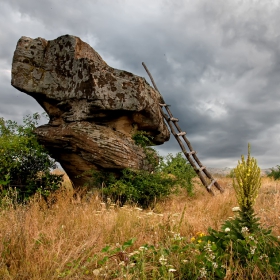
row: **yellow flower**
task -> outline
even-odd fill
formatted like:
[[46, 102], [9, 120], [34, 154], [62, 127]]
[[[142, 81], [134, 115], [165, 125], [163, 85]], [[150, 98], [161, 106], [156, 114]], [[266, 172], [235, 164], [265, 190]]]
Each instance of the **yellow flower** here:
[[193, 242], [197, 239], [194, 237], [193, 237], [191, 238], [191, 242]]

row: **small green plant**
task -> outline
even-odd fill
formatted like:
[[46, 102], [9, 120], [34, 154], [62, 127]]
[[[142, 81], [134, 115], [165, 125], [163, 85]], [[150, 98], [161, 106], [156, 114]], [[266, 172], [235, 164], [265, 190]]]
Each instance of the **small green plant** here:
[[234, 266], [243, 268], [243, 272], [249, 277], [252, 272], [257, 268], [259, 272], [269, 272], [278, 273], [280, 269], [280, 243], [278, 239], [271, 234], [271, 229], [264, 229], [255, 214], [253, 207], [255, 202], [261, 185], [260, 170], [255, 159], [250, 156], [250, 144], [248, 147], [248, 156], [246, 161], [243, 156], [234, 171], [233, 185], [235, 190], [239, 207], [235, 209], [237, 213], [235, 217], [224, 222], [220, 231], [209, 228], [208, 235], [201, 238], [203, 240], [197, 246], [200, 252], [197, 257], [197, 262], [204, 277], [209, 277], [206, 279], [224, 279], [229, 268], [233, 275], [237, 276]]
[[0, 186], [2, 186], [0, 190], [0, 197], [4, 198], [10, 193], [11, 188], [17, 191], [17, 198], [18, 202], [22, 202], [28, 199], [37, 192], [46, 197], [53, 191], [59, 188], [62, 178], [60, 175], [55, 175], [50, 173], [51, 169], [56, 167], [55, 161], [51, 158], [42, 146], [38, 143], [35, 135], [33, 132], [37, 125], [40, 115], [35, 113], [33, 116], [26, 116], [23, 120], [23, 125], [18, 124], [18, 123], [0, 118]]
[[235, 174], [234, 173], [234, 169], [231, 169], [230, 172], [226, 177], [229, 178], [234, 178]]
[[268, 174], [266, 175], [269, 177], [274, 179], [275, 180], [280, 180], [280, 167], [278, 164], [276, 168], [271, 168], [271, 172]]
[[159, 157], [157, 153], [153, 148], [149, 147], [154, 145], [152, 141], [153, 137], [148, 132], [142, 131], [136, 131], [132, 137], [136, 145], [140, 146], [143, 150], [146, 156], [147, 164], [147, 170], [151, 171], [155, 169], [159, 162]]
[[148, 146], [152, 146], [153, 144], [152, 140], [153, 138], [148, 132], [142, 131], [136, 131], [132, 137], [133, 141], [134, 139], [135, 144], [144, 148]]

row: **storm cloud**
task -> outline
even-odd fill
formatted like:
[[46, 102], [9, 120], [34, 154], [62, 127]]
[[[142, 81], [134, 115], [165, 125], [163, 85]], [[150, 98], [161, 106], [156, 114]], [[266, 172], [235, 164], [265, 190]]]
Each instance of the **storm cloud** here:
[[[132, 72], [150, 81], [141, 63], [145, 62], [153, 76], [160, 91], [167, 103], [171, 105], [171, 109], [175, 117], [179, 118], [181, 127], [187, 135], [203, 164], [209, 167], [234, 167], [242, 154], [247, 154], [247, 144], [251, 143], [252, 153], [262, 168], [268, 168], [280, 164], [280, 122], [279, 118], [280, 104], [280, 2], [267, 0], [259, 1], [239, 1], [221, 0], [213, 1], [199, 0], [195, 1], [185, 0], [172, 1], [168, 0], [141, 1], [133, 0], [102, 0], [80, 1], [66, 0], [56, 1], [52, 0], [44, 1], [31, 0], [23, 1], [12, 0], [8, 1], [0, 0], [1, 5], [0, 30], [1, 47], [0, 52], [0, 117], [21, 121], [26, 114], [42, 112], [41, 107], [29, 96], [14, 89], [10, 83], [12, 57], [18, 40], [22, 36], [34, 38], [41, 37], [50, 40], [66, 34], [78, 36], [94, 48], [110, 66]], [[157, 148], [161, 154], [180, 152], [177, 142], [171, 137], [170, 141]]]

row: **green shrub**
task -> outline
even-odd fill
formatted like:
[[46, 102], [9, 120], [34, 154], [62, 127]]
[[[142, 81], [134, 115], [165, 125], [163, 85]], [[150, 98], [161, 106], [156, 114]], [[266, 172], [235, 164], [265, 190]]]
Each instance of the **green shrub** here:
[[278, 164], [277, 166], [274, 170], [274, 168], [271, 168], [271, 172], [268, 174], [266, 175], [269, 177], [273, 178], [275, 180], [279, 180], [280, 178], [280, 167]]
[[187, 190], [188, 194], [192, 195], [193, 193], [193, 186], [192, 179], [197, 176], [192, 166], [188, 163], [186, 159], [183, 155], [182, 153], [177, 153], [175, 157], [171, 154], [169, 154], [164, 158], [162, 158], [158, 167], [158, 172], [161, 172], [165, 174], [171, 174], [175, 176], [176, 181], [179, 185]]
[[91, 180], [85, 185], [89, 189], [96, 188], [102, 191], [102, 198], [110, 198], [113, 202], [117, 202], [121, 205], [128, 203], [137, 204], [145, 208], [154, 207], [155, 202], [167, 197], [171, 194], [176, 192], [180, 188], [185, 188], [189, 194], [193, 194], [193, 189], [192, 178], [196, 176], [196, 174], [181, 154], [177, 154], [174, 158], [170, 153], [166, 158], [161, 157], [158, 167], [152, 172], [141, 170], [124, 169], [120, 177], [116, 178], [113, 173], [107, 172], [100, 172], [92, 170], [86, 173], [91, 175]]
[[175, 191], [174, 184], [174, 179], [156, 172], [151, 174], [147, 171], [142, 170], [140, 171], [135, 171], [127, 169], [123, 170], [121, 178], [114, 183], [109, 184], [104, 190], [104, 194], [113, 198], [114, 201], [120, 201], [122, 205], [127, 202], [132, 203], [136, 203], [144, 208], [153, 207], [156, 202], [166, 197]]
[[117, 179], [111, 172], [104, 172], [90, 171], [93, 179], [85, 185], [89, 188], [97, 188], [101, 191], [103, 199], [108, 198], [112, 201], [115, 202], [122, 206], [126, 203], [136, 204], [144, 208], [153, 207], [156, 202], [166, 197], [177, 190], [174, 184], [175, 180], [168, 176], [156, 172], [152, 173], [144, 170], [136, 170], [124, 169], [121, 176]]
[[15, 122], [1, 118], [0, 119], [0, 175], [1, 197], [5, 197], [9, 193], [11, 188], [15, 189], [17, 193], [17, 198], [18, 202], [22, 202], [26, 200], [37, 192], [40, 192], [45, 197], [49, 195], [49, 193], [59, 188], [62, 179], [61, 175], [55, 175], [50, 173], [51, 169], [56, 168], [56, 165], [54, 160], [50, 158], [48, 154], [41, 145], [38, 144], [36, 137], [33, 131], [38, 123], [39, 114], [35, 114], [32, 116], [28, 116], [24, 118], [22, 126]]

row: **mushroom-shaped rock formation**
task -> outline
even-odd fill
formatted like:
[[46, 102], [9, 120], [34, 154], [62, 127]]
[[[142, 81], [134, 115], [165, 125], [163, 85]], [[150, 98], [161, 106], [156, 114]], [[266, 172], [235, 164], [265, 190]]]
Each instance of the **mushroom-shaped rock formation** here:
[[75, 185], [80, 186], [86, 181], [87, 177], [77, 177], [86, 171], [92, 169], [117, 172], [125, 168], [143, 169], [147, 168], [147, 160], [142, 148], [135, 144], [131, 137], [138, 131], [145, 131], [151, 135], [155, 145], [161, 144], [168, 140], [170, 135], [161, 115], [159, 105], [161, 97], [144, 79], [131, 73], [110, 67], [93, 48], [76, 36], [65, 35], [53, 40], [48, 41], [42, 38], [33, 39], [26, 37], [21, 37], [14, 53], [12, 68], [12, 85], [19, 90], [35, 98], [47, 113], [50, 119], [49, 124], [38, 127], [35, 132], [40, 143], [45, 146], [55, 160], [59, 162]]

